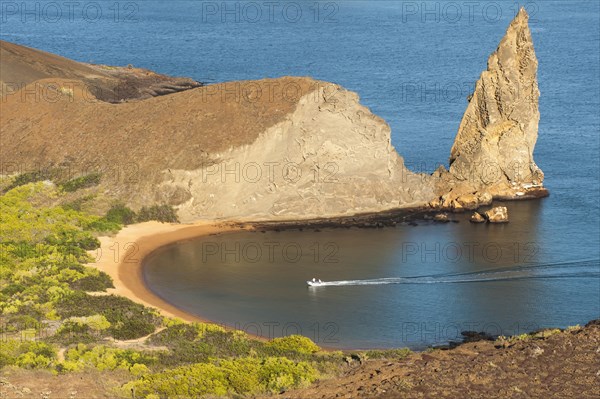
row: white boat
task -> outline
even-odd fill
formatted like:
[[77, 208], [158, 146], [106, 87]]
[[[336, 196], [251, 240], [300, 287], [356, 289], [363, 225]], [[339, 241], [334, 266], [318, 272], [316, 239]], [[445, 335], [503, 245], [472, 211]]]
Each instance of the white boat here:
[[325, 285], [323, 284], [325, 283], [320, 280], [308, 280], [306, 282], [308, 286], [320, 286]]

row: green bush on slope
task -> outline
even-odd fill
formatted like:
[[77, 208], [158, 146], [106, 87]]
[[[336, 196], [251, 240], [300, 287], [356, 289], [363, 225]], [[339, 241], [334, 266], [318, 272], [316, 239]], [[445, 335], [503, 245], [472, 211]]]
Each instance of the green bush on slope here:
[[270, 341], [266, 346], [279, 354], [293, 353], [304, 354], [312, 354], [318, 352], [320, 349], [313, 341], [306, 337], [298, 335], [292, 335], [284, 337], [276, 338]]
[[178, 218], [175, 211], [172, 206], [166, 205], [156, 205], [149, 207], [144, 207], [139, 211], [136, 219], [138, 222], [153, 221], [157, 221], [165, 223], [174, 223], [178, 222]]
[[2, 348], [0, 352], [0, 368], [5, 366], [16, 365], [23, 368], [32, 369], [48, 368], [56, 361], [56, 348], [46, 343], [41, 342], [29, 341], [22, 342], [14, 339], [10, 340], [4, 338], [1, 344]]
[[55, 303], [79, 287], [86, 289], [102, 290], [111, 285], [106, 276], [82, 265], [92, 260], [86, 251], [97, 248], [99, 243], [95, 235], [99, 230], [95, 224], [101, 218], [61, 207], [33, 206], [32, 199], [43, 197], [52, 198], [58, 195], [56, 188], [42, 183], [34, 183], [17, 187], [0, 196], [0, 206], [2, 213], [0, 220], [0, 229], [3, 233], [0, 239], [0, 288], [0, 317], [7, 318], [17, 315], [29, 316], [39, 320], [43, 318], [52, 318]]
[[64, 191], [69, 192], [73, 192], [78, 190], [95, 186], [99, 184], [101, 180], [101, 173], [92, 173], [87, 175], [86, 175], [75, 178], [72, 179], [60, 184], [60, 186]]
[[152, 310], [134, 302], [126, 298], [113, 295], [101, 296], [92, 296], [79, 291], [75, 291], [59, 300], [56, 305], [56, 310], [59, 316], [63, 318], [89, 316], [97, 314], [103, 315], [112, 325], [107, 331], [114, 339], [127, 340], [139, 338], [155, 332], [155, 327], [161, 323], [160, 317]]
[[254, 357], [232, 359], [216, 361], [212, 363], [201, 363], [179, 367], [162, 372], [147, 375], [138, 380], [125, 385], [126, 390], [134, 389], [137, 395], [144, 397], [154, 394], [160, 397], [198, 397], [206, 395], [249, 394], [263, 392], [278, 392], [284, 389], [308, 385], [318, 378], [318, 372], [308, 362], [297, 362], [281, 357], [270, 357], [262, 359]]
[[134, 211], [124, 205], [119, 203], [112, 206], [107, 213], [105, 219], [111, 222], [114, 222], [125, 225], [131, 224], [136, 221], [136, 215]]

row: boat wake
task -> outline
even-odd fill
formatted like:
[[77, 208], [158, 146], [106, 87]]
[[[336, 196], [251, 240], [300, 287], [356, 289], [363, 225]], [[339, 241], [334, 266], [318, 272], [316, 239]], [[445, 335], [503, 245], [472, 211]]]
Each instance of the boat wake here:
[[400, 277], [358, 280], [324, 281], [315, 286], [353, 286], [399, 284], [438, 284], [461, 283], [471, 283], [536, 279], [552, 279], [600, 277], [600, 259], [570, 262], [499, 268], [474, 272], [441, 274], [422, 276]]

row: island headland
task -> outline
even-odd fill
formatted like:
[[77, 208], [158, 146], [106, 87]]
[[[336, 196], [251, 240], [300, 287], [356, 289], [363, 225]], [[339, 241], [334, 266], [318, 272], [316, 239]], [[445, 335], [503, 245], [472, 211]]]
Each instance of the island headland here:
[[335, 84], [300, 76], [205, 85], [188, 79], [171, 78], [133, 67], [117, 68], [85, 64], [2, 41], [2, 117], [0, 158], [4, 175], [22, 173], [41, 168], [81, 176], [95, 172], [101, 176], [98, 186], [88, 189], [97, 194], [97, 210], [104, 211], [116, 200], [134, 209], [163, 203], [173, 207], [182, 223], [206, 220], [261, 222], [343, 221], [346, 225], [369, 220], [385, 221], [390, 215], [430, 212], [474, 210], [496, 199], [522, 199], [542, 197], [549, 193], [543, 186], [544, 175], [533, 159], [539, 120], [537, 66], [527, 15], [523, 8], [510, 24], [496, 51], [489, 57], [487, 71], [483, 71], [470, 98], [449, 157], [449, 167], [441, 166], [431, 175], [409, 171], [391, 143], [389, 124], [360, 104], [358, 95]]

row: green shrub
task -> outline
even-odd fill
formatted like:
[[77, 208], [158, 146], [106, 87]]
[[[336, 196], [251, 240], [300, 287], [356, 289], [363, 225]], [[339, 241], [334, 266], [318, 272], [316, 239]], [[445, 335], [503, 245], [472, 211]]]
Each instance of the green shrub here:
[[17, 314], [6, 317], [6, 322], [4, 326], [6, 331], [20, 331], [28, 329], [33, 329], [38, 330], [42, 328], [43, 324], [37, 319], [26, 314]]
[[251, 357], [217, 361], [213, 363], [202, 363], [180, 367], [149, 375], [125, 385], [126, 390], [134, 389], [137, 394], [143, 396], [154, 394], [160, 397], [198, 397], [206, 395], [214, 395], [221, 396], [232, 394], [244, 395], [265, 392], [278, 392], [283, 389], [305, 386], [318, 379], [318, 373], [312, 366], [305, 362], [294, 362], [288, 359], [279, 357], [271, 357], [264, 359]]
[[75, 290], [89, 291], [94, 292], [104, 292], [108, 288], [114, 288], [113, 282], [110, 276], [104, 272], [93, 269], [87, 269], [89, 270], [93, 270], [93, 272], [87, 272], [87, 275], [74, 281], [70, 283], [70, 287]]
[[197, 323], [190, 324], [177, 324], [169, 327], [150, 337], [148, 342], [153, 345], [162, 346], [167, 346], [170, 351], [161, 355], [161, 363], [168, 365], [177, 365], [193, 363], [205, 362], [212, 357], [222, 357], [247, 355], [250, 349], [248, 344], [238, 344], [244, 348], [237, 347], [237, 341], [231, 332], [227, 332], [221, 327], [213, 324]]
[[223, 396], [227, 394], [228, 390], [228, 385], [225, 372], [216, 365], [201, 363], [191, 366], [180, 367], [159, 373], [147, 375], [140, 380], [134, 381], [125, 385], [125, 390], [129, 391], [133, 388], [139, 397], [146, 397], [151, 394], [155, 394], [162, 398], [167, 397], [196, 398], [212, 394], [212, 395]]
[[195, 324], [177, 324], [169, 327], [153, 335], [149, 338], [148, 343], [159, 346], [166, 346], [170, 348], [177, 347], [182, 342], [190, 342], [198, 339], [198, 329]]
[[32, 341], [21, 344], [18, 351], [21, 353], [15, 360], [14, 364], [20, 367], [31, 369], [46, 368], [50, 367], [53, 362], [56, 358], [56, 350], [51, 346], [45, 343]]
[[47, 342], [56, 343], [65, 346], [81, 344], [91, 344], [101, 339], [107, 335], [105, 331], [93, 331], [88, 325], [69, 322], [65, 322], [57, 331], [57, 332], [46, 340]]
[[[152, 333], [155, 331], [155, 327], [153, 323], [141, 318], [132, 317], [123, 321], [116, 322], [109, 330], [113, 338], [120, 340], [129, 340], [143, 337]], [[123, 318], [121, 313], [116, 317], [107, 316], [113, 318]]]
[[81, 369], [87, 367], [91, 367], [101, 371], [120, 369], [132, 371], [136, 373], [149, 370], [145, 366], [156, 364], [157, 360], [156, 354], [152, 354], [128, 349], [122, 349], [109, 347], [101, 345], [92, 347], [82, 344], [78, 344], [77, 346], [70, 349], [66, 352], [65, 357], [66, 369]]
[[137, 216], [137, 222], [153, 221], [157, 221], [165, 223], [175, 223], [179, 221], [176, 213], [173, 207], [166, 205], [155, 205], [150, 207], [143, 207], [139, 212]]
[[42, 181], [48, 179], [48, 174], [41, 171], [34, 171], [32, 172], [27, 172], [19, 175], [15, 177], [13, 181], [4, 191], [7, 192], [15, 188], [31, 183]]
[[161, 320], [152, 309], [145, 307], [126, 298], [113, 295], [103, 296], [92, 296], [76, 290], [74, 293], [60, 300], [56, 305], [56, 309], [59, 315], [64, 318], [88, 316], [99, 314], [105, 316], [112, 326], [107, 330], [111, 336], [116, 339], [125, 340], [135, 339], [148, 335], [155, 331], [155, 326], [160, 324]]
[[306, 337], [298, 335], [291, 335], [286, 337], [276, 338], [267, 343], [267, 347], [273, 349], [275, 353], [282, 354], [293, 352], [301, 354], [312, 354], [318, 352], [320, 349], [313, 341]]
[[318, 378], [318, 373], [313, 367], [306, 362], [300, 362], [296, 363], [286, 358], [280, 357], [270, 357], [261, 362], [259, 370], [260, 379], [265, 385], [266, 390], [272, 392], [278, 392], [284, 389], [306, 386], [314, 381]]
[[0, 292], [8, 296], [11, 296], [17, 293], [24, 291], [26, 287], [25, 285], [18, 283], [8, 283]]
[[68, 231], [59, 231], [46, 237], [45, 242], [50, 245], [61, 247], [62, 251], [67, 254], [78, 253], [77, 248], [86, 251], [93, 250], [99, 248], [100, 244], [99, 240], [88, 231], [74, 230]]
[[101, 180], [101, 173], [92, 173], [87, 175], [81, 176], [67, 181], [61, 184], [60, 186], [64, 191], [68, 192], [72, 192], [76, 191], [80, 189], [87, 188], [95, 186], [99, 184]]
[[220, 357], [232, 357], [247, 356], [252, 348], [252, 342], [250, 341], [245, 333], [238, 331], [214, 331], [206, 331], [200, 339], [208, 344], [215, 349], [216, 354]]
[[168, 205], [156, 205], [148, 207], [143, 207], [137, 214], [131, 209], [125, 205], [120, 203], [112, 206], [107, 213], [104, 219], [110, 222], [126, 225], [138, 222], [155, 221], [166, 223], [175, 223], [179, 221], [174, 208]]
[[90, 230], [97, 232], [118, 232], [122, 228], [122, 224], [116, 222], [110, 221], [103, 217], [89, 223], [85, 227]]
[[22, 343], [15, 339], [5, 339], [3, 338], [1, 342], [0, 359], [0, 369], [6, 366], [15, 365], [16, 359], [20, 354], [19, 348]]
[[105, 217], [105, 219], [111, 222], [118, 223], [124, 225], [133, 224], [136, 220], [136, 213], [132, 210], [123, 204], [115, 204], [110, 208]]

